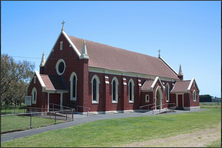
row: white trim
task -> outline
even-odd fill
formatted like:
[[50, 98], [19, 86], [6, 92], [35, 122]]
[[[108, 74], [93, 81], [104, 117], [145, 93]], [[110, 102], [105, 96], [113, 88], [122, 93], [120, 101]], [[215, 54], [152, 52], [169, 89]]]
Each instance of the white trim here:
[[[118, 87], [119, 83], [117, 78], [115, 77], [114, 76], [111, 82], [112, 86], [112, 94], [111, 92], [112, 96], [112, 103], [118, 103]], [[115, 94], [116, 100], [113, 100], [113, 83], [114, 79], [116, 83], [115, 89], [116, 88], [115, 92], [116, 96]]]
[[63, 41], [60, 41], [60, 50], [63, 50]]
[[[129, 103], [134, 103], [134, 87], [135, 85], [133, 79], [131, 78], [128, 83], [128, 97]], [[130, 83], [131, 81], [132, 87], [132, 91], [131, 89], [132, 94], [131, 98], [133, 99], [131, 101], [130, 98], [130, 85], [129, 87]]]
[[[149, 95], [147, 93], [145, 96], [145, 102], [149, 102]], [[147, 99], [148, 96], [148, 101]]]
[[[196, 96], [197, 94], [195, 90], [193, 92], [193, 102], [196, 102], [196, 98], [198, 98]], [[194, 96], [195, 93], [195, 98]]]
[[150, 90], [153, 91], [154, 88], [158, 80], [159, 80], [160, 83], [162, 88], [164, 89], [162, 90], [165, 90], [165, 86], [163, 86], [161, 81], [159, 77], [157, 76], [151, 86]]
[[[139, 78], [138, 77], [139, 74], [140, 78], [155, 79], [156, 77], [156, 75], [144, 74], [137, 73], [131, 72], [122, 71], [110, 69], [102, 68], [95, 67], [89, 66], [89, 72], [93, 72], [105, 74], [119, 75], [122, 76], [135, 77]], [[179, 77], [178, 79], [170, 78], [159, 76], [159, 78], [163, 79], [164, 77], [164, 80], [169, 81], [180, 81]]]
[[[92, 88], [91, 90], [92, 90], [91, 96], [92, 94], [92, 103], [95, 104], [99, 103], [99, 87], [100, 81], [98, 76], [96, 75], [94, 75], [91, 80], [92, 86], [91, 84]], [[96, 99], [94, 102], [93, 97], [93, 80], [96, 79], [96, 92], [97, 90], [96, 95]]]
[[165, 60], [160, 56], [159, 58], [173, 71], [177, 76], [177, 73]]
[[47, 108], [47, 112], [49, 112], [49, 106], [50, 100], [49, 102], [50, 98], [50, 93], [48, 93], [48, 101]]
[[68, 93], [70, 91], [66, 90], [60, 90], [56, 89], [58, 90], [46, 90], [42, 92], [53, 93]]
[[156, 111], [157, 99], [157, 92], [160, 91], [159, 94], [160, 94], [159, 98], [160, 96], [160, 106], [162, 110], [162, 95], [161, 88], [162, 87], [158, 86], [155, 91], [155, 109]]
[[[169, 83], [166, 84], [166, 102], [169, 102], [170, 101], [170, 91], [169, 90], [170, 90], [170, 86], [169, 86]], [[168, 86], [168, 87], [167, 87]], [[168, 88], [168, 89], [167, 89]], [[168, 99], [167, 99], [168, 98]]]
[[58, 37], [57, 38], [56, 42], [54, 44], [52, 49], [51, 50], [49, 55], [46, 60], [45, 64], [45, 66], [52, 52], [54, 52], [54, 50], [55, 46], [59, 39], [62, 33], [64, 35], [68, 42], [71, 46], [79, 58], [81, 54], [80, 53], [78, 50], [69, 38], [65, 32], [66, 31], [61, 31]]
[[195, 106], [191, 107], [184, 107], [185, 110], [199, 110], [200, 108], [200, 106]]
[[34, 84], [36, 84], [36, 76], [34, 76]]
[[63, 93], [60, 93], [60, 108], [62, 111], [63, 107]]
[[76, 47], [73, 43], [65, 32], [65, 31], [60, 32], [64, 35], [67, 40], [74, 50], [79, 57], [80, 57], [81, 54], [80, 53]]
[[193, 80], [191, 80], [187, 89], [187, 91], [190, 91], [192, 84], [194, 80], [194, 78], [191, 79]]
[[42, 87], [42, 91], [43, 91], [47, 88], [46, 87], [39, 73], [37, 72], [39, 71], [35, 71], [35, 73]]
[[[32, 93], [31, 97], [32, 95], [32, 104], [36, 104], [37, 100], [37, 89], [34, 87], [32, 90], [31, 95]], [[35, 96], [34, 95], [34, 91], [36, 95]], [[34, 97], [35, 97], [35, 101], [34, 98]]]
[[[70, 81], [69, 79], [70, 83], [70, 100], [72, 101], [76, 101], [77, 99], [77, 80], [78, 80], [77, 76], [75, 72], [71, 72], [73, 73], [70, 75]], [[74, 75], [76, 79], [75, 89], [75, 93], [74, 91], [75, 94], [75, 97], [73, 97], [73, 79]]]
[[43, 93], [44, 92], [46, 88], [46, 87], [39, 73], [37, 72], [39, 71], [35, 71], [33, 74], [31, 79], [26, 89], [27, 89], [27, 93], [28, 91], [28, 89], [32, 81], [32, 80], [36, 74], [38, 81], [39, 79], [40, 84], [42, 88]]
[[[66, 64], [64, 60], [63, 59], [59, 59], [56, 64], [55, 69], [56, 67], [56, 71], [58, 75], [61, 75], [65, 72], [66, 68]], [[64, 64], [64, 69], [62, 73], [59, 72], [59, 65], [62, 61]]]

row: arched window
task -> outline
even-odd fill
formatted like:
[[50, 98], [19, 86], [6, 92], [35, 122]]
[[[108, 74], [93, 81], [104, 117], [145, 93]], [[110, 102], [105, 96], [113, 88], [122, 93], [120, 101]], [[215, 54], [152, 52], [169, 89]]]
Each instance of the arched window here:
[[36, 104], [37, 100], [37, 91], [35, 87], [32, 89], [32, 104]]
[[129, 90], [128, 89], [129, 102], [132, 103], [134, 102], [134, 83], [133, 79], [130, 79], [129, 84], [128, 82], [128, 86]]
[[119, 85], [118, 80], [115, 76], [112, 80], [112, 103], [117, 103], [118, 101], [118, 83]]
[[70, 77], [70, 100], [77, 100], [77, 76], [75, 72], [73, 72]]
[[169, 84], [167, 82], [166, 87], [166, 102], [169, 102]]
[[97, 75], [94, 75], [92, 78], [91, 82], [92, 84], [92, 103], [99, 103], [99, 83], [100, 83], [99, 79]]
[[145, 96], [145, 102], [149, 102], [149, 95], [147, 93]]
[[194, 89], [193, 94], [193, 101], [196, 102], [196, 91]]

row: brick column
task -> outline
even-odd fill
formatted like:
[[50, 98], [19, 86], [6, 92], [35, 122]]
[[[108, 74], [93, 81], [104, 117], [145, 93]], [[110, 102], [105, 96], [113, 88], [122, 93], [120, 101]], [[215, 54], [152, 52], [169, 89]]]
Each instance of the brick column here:
[[128, 110], [128, 108], [127, 108], [129, 103], [128, 96], [128, 89], [127, 91], [128, 88], [126, 80], [127, 79], [123, 77], [122, 80], [123, 80], [122, 87], [122, 92], [123, 90], [122, 94], [123, 98], [122, 96], [123, 100], [123, 111], [126, 110]]
[[105, 86], [104, 90], [105, 98], [105, 111], [110, 111], [110, 106], [112, 102], [111, 103], [110, 92], [110, 88], [109, 77], [107, 76], [105, 76], [105, 85], [103, 86]]
[[[88, 100], [88, 93], [89, 85], [88, 87], [89, 83], [88, 78], [89, 77], [88, 66], [88, 59], [82, 59], [82, 73], [81, 71], [82, 75], [81, 79], [82, 83], [82, 91], [83, 89], [81, 96], [82, 94], [82, 98], [78, 98], [83, 100], [82, 101], [81, 103], [81, 100], [79, 105], [86, 106], [84, 107], [89, 107], [89, 102], [92, 100]], [[86, 111], [85, 109], [84, 111]]]

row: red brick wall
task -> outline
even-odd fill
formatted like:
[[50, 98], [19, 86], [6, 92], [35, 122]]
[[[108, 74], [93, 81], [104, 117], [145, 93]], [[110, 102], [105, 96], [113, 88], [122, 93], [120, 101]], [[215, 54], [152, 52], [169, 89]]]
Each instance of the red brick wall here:
[[42, 88], [40, 83], [36, 75], [33, 75], [36, 76], [36, 83], [34, 84], [34, 76], [33, 78], [30, 83], [29, 87], [28, 88], [27, 94], [28, 96], [32, 96], [32, 89], [35, 87], [37, 91], [37, 97], [36, 104], [32, 104], [31, 107], [42, 108], [44, 108], [45, 96], [43, 92], [42, 94]]
[[[91, 111], [99, 111], [126, 110], [138, 110], [142, 103], [141, 104], [140, 87], [142, 87], [138, 85], [138, 78], [134, 77], [121, 76], [117, 75], [106, 74], [91, 72], [89, 72], [88, 87], [89, 92], [88, 93], [88, 106], [90, 107]], [[95, 74], [99, 77], [100, 81], [99, 88], [99, 103], [97, 104], [93, 104], [92, 101], [92, 84], [91, 82], [92, 78]], [[115, 76], [118, 80], [119, 85], [118, 86], [118, 103], [112, 103], [112, 80]], [[133, 79], [134, 83], [134, 103], [129, 103], [128, 94], [128, 83], [131, 78]], [[125, 87], [123, 84], [123, 77], [127, 79], [126, 80], [127, 85]], [[109, 81], [109, 84], [105, 84], [105, 77], [106, 76], [107, 76], [110, 78], [106, 79], [106, 81]], [[145, 80], [141, 78], [141, 83]]]
[[[142, 92], [141, 95], [141, 99], [142, 105], [140, 106], [145, 105], [151, 104], [155, 103], [153, 92]], [[145, 96], [148, 95], [149, 95], [149, 102], [145, 102]], [[149, 108], [150, 109], [154, 106], [150, 105]], [[141, 108], [144, 109], [148, 109], [148, 107], [143, 107], [145, 108]]]
[[185, 93], [184, 96], [184, 107], [190, 107], [190, 102], [189, 93]]
[[[69, 103], [76, 104], [83, 106], [87, 106], [87, 104], [83, 104], [83, 96], [85, 101], [89, 98], [84, 96], [88, 96], [88, 92], [83, 89], [87, 89], [83, 85], [88, 83], [88, 75], [87, 77], [88, 71], [88, 60], [79, 60], [78, 56], [72, 47], [69, 47], [69, 43], [68, 42], [63, 35], [62, 33], [60, 37], [59, 37], [57, 42], [54, 47], [54, 51], [52, 51], [47, 60], [44, 67], [44, 74], [46, 74], [56, 76], [58, 75], [56, 71], [56, 64], [59, 59], [63, 59], [65, 61], [66, 67], [64, 73], [60, 76], [62, 76], [68, 88], [70, 88], [70, 82], [69, 80], [72, 73], [73, 72], [75, 72], [77, 76], [77, 99], [76, 101], [70, 100], [70, 91], [67, 93], [63, 93], [63, 101], [64, 105]], [[60, 41], [63, 41], [63, 50], [60, 50]], [[81, 77], [84, 76], [86, 77]]]
[[[199, 92], [196, 86], [197, 85], [193, 85], [195, 84], [194, 81], [191, 87], [190, 96], [190, 104], [191, 108], [193, 106], [199, 106]], [[193, 101], [193, 93], [194, 89], [196, 92], [196, 101]]]

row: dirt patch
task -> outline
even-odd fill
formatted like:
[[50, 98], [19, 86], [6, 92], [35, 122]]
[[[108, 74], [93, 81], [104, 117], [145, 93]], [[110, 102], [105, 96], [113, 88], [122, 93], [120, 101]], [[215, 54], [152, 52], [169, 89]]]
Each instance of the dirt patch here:
[[221, 139], [221, 127], [219, 126], [218, 128], [214, 129], [207, 129], [192, 133], [178, 135], [167, 138], [163, 138], [150, 140], [143, 142], [137, 142], [129, 144], [122, 146], [123, 147], [203, 147], [208, 144], [210, 144], [210, 143]]

